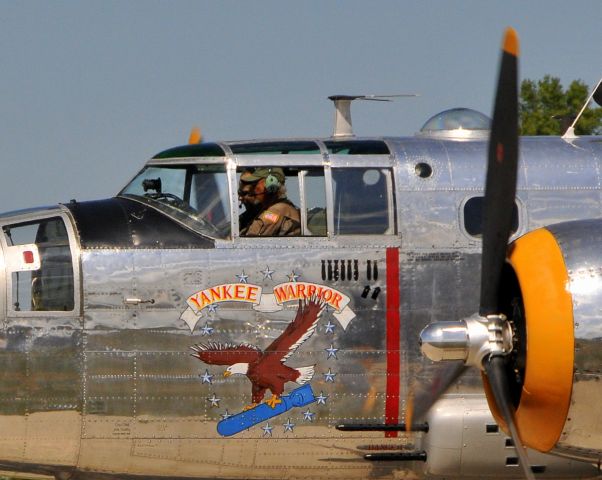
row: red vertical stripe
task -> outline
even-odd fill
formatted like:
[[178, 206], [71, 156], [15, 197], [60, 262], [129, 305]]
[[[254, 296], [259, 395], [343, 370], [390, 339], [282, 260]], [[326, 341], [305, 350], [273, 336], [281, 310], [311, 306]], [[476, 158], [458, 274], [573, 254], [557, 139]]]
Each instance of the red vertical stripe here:
[[[396, 248], [387, 248], [386, 253], [386, 285], [387, 289], [386, 298], [386, 348], [387, 372], [386, 389], [385, 412], [385, 424], [394, 424], [399, 423], [400, 372], [400, 364], [401, 360], [400, 347], [400, 309], [399, 266], [399, 250]], [[386, 432], [386, 437], [397, 437], [397, 432]]]

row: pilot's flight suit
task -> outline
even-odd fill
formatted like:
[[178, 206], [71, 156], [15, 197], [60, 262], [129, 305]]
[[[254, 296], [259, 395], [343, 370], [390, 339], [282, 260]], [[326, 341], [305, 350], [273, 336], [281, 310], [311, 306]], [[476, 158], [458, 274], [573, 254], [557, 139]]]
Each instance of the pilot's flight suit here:
[[240, 232], [240, 236], [261, 236], [265, 237], [270, 236], [298, 236], [301, 234], [300, 221], [300, 215], [298, 210], [290, 201], [285, 198], [279, 198], [277, 202], [267, 208], [256, 216], [247, 228], [242, 228]]

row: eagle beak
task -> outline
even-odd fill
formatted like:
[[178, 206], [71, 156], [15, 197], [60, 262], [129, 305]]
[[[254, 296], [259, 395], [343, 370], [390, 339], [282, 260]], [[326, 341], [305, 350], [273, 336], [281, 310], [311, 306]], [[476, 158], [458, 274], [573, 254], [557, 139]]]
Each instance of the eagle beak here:
[[232, 373], [226, 370], [227, 371], [224, 371], [223, 375], [224, 377], [228, 377], [232, 375]]

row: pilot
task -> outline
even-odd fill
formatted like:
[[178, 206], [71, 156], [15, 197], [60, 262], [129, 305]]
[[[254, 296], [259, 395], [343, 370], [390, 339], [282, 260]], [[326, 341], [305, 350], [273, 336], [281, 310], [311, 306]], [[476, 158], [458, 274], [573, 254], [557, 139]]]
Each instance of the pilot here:
[[251, 174], [251, 170], [248, 170], [242, 173], [239, 185], [238, 195], [240, 204], [240, 208], [244, 206], [245, 210], [242, 214], [239, 215], [239, 229], [241, 232], [249, 227], [250, 224], [260, 212], [260, 205], [255, 205], [255, 194], [254, 196], [255, 183], [251, 182], [244, 182], [242, 178], [246, 178], [246, 175]]
[[239, 217], [240, 235], [249, 237], [264, 236], [297, 236], [301, 235], [299, 210], [286, 198], [285, 177], [283, 170], [277, 167], [270, 168], [258, 168], [241, 173], [239, 188], [239, 200], [245, 207], [245, 212]]

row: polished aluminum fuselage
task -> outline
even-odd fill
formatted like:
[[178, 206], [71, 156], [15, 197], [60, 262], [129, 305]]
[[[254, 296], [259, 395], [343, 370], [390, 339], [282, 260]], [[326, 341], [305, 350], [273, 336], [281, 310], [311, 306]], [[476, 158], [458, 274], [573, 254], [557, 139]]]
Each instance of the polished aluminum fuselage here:
[[[366, 478], [371, 475], [396, 475], [422, 466], [410, 464], [374, 464], [362, 459], [366, 449], [398, 447], [418, 440], [398, 434], [337, 432], [335, 426], [342, 423], [381, 423], [404, 418], [409, 385], [424, 363], [417, 341], [419, 331], [430, 322], [466, 318], [478, 309], [480, 238], [469, 235], [464, 226], [464, 206], [471, 197], [482, 195], [487, 144], [483, 141], [445, 141], [422, 138], [386, 138], [392, 155], [340, 157], [323, 152], [319, 155], [254, 157], [190, 158], [185, 162], [224, 163], [229, 171], [234, 235], [229, 240], [215, 240], [212, 248], [129, 248], [81, 245], [71, 210], [65, 206], [2, 216], [0, 223], [6, 225], [57, 215], [66, 218], [75, 262], [75, 308], [72, 313], [16, 312], [10, 309], [10, 278], [0, 281], [1, 350], [0, 421], [0, 465], [64, 472], [74, 470], [122, 474], [219, 478]], [[241, 283], [240, 274], [267, 293], [299, 274], [298, 281], [327, 286], [350, 297], [348, 306], [356, 316], [345, 327], [328, 317], [336, 327], [326, 327], [326, 318], [288, 364], [315, 367], [313, 388], [324, 400], [288, 412], [227, 438], [216, 433], [216, 424], [226, 415], [238, 412], [250, 402], [251, 384], [245, 377], [221, 377], [225, 367], [204, 364], [192, 356], [191, 345], [210, 342], [248, 343], [265, 349], [285, 328], [297, 312], [295, 301], [274, 312], [263, 312], [235, 302], [221, 304], [214, 312], [203, 314], [193, 329], [181, 319], [190, 296], [213, 286]], [[390, 235], [289, 238], [241, 238], [237, 236], [236, 170], [237, 166], [286, 165], [290, 162], [325, 167], [327, 201], [332, 207], [329, 168], [358, 166], [391, 167], [394, 173], [397, 233]], [[574, 219], [599, 218], [602, 210], [602, 140], [588, 137], [569, 143], [558, 138], [522, 138], [517, 197], [519, 225], [515, 237], [545, 225]], [[461, 379], [456, 392], [481, 392], [479, 377], [472, 372]], [[417, 163], [429, 163], [433, 174], [424, 179], [415, 172]], [[389, 290], [397, 288], [400, 295], [393, 302]], [[151, 160], [158, 165], [183, 160]]]

